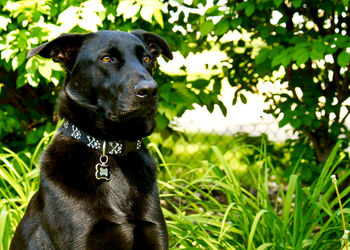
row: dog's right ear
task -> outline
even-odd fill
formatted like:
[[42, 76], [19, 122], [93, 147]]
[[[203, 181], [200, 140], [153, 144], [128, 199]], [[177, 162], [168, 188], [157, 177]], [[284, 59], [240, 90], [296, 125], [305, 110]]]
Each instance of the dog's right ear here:
[[83, 42], [89, 34], [63, 34], [51, 41], [43, 44], [35, 48], [31, 49], [27, 55], [27, 59], [28, 58], [32, 57], [38, 54], [45, 58], [52, 58], [54, 62], [59, 62], [66, 71], [70, 72], [75, 62], [78, 53]]

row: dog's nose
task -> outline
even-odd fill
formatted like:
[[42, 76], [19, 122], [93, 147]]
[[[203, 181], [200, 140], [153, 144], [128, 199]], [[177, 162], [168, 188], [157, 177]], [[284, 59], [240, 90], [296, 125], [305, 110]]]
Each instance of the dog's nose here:
[[135, 92], [138, 97], [143, 98], [156, 98], [158, 94], [158, 89], [157, 84], [153, 81], [148, 80], [145, 80], [138, 82], [135, 87]]

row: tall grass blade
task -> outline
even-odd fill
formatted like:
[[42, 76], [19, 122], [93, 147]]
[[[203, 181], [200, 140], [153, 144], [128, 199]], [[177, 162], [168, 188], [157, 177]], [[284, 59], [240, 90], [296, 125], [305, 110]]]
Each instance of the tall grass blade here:
[[285, 233], [286, 228], [290, 221], [291, 206], [293, 201], [294, 196], [294, 191], [297, 183], [298, 177], [298, 175], [291, 175], [289, 180], [287, 193], [283, 202], [282, 217], [283, 222], [283, 226], [282, 233]]
[[258, 250], [271, 249], [270, 247], [272, 247], [276, 244], [274, 243], [265, 243], [261, 245], [255, 250]]
[[1, 211], [0, 212], [0, 240], [1, 244], [0, 246], [0, 250], [7, 250], [9, 247], [9, 234], [11, 225], [10, 224], [9, 212], [7, 211], [5, 207], [2, 207]]
[[334, 147], [330, 155], [325, 163], [323, 167], [320, 175], [315, 185], [315, 187], [314, 192], [312, 196], [314, 201], [317, 200], [320, 194], [325, 187], [325, 185], [330, 184], [329, 179], [330, 181], [330, 177], [332, 174], [337, 165], [342, 161], [342, 157], [341, 156], [335, 164], [334, 165], [334, 160], [337, 155], [338, 150], [342, 142], [343, 141], [338, 141]]
[[224, 215], [221, 223], [221, 227], [219, 237], [219, 242], [221, 242], [223, 237], [224, 237], [224, 234], [223, 234], [225, 230], [224, 231], [225, 227], [225, 224], [230, 213], [232, 209], [232, 208], [235, 204], [236, 203], [231, 203], [227, 208]]
[[171, 179], [173, 178], [168, 165], [167, 164], [162, 154], [159, 149], [155, 143], [150, 143], [149, 142], [148, 147], [152, 149], [156, 152], [157, 155], [160, 159], [166, 171], [166, 172]]
[[252, 225], [249, 236], [248, 240], [248, 244], [247, 248], [248, 250], [255, 249], [254, 243], [253, 242], [253, 238], [255, 234], [257, 227], [258, 223], [260, 219], [264, 213], [269, 212], [266, 210], [260, 210], [256, 215], [252, 224]]

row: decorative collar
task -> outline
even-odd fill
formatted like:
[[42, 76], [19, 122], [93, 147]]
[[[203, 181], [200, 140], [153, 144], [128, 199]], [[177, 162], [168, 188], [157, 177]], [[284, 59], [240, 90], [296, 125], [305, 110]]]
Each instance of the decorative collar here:
[[70, 136], [79, 141], [85, 144], [89, 147], [96, 150], [100, 151], [102, 153], [111, 154], [120, 156], [128, 154], [129, 152], [136, 151], [141, 149], [141, 140], [133, 141], [109, 141], [98, 139], [94, 137], [87, 134], [67, 120], [66, 119], [61, 126], [58, 131], [66, 135]]

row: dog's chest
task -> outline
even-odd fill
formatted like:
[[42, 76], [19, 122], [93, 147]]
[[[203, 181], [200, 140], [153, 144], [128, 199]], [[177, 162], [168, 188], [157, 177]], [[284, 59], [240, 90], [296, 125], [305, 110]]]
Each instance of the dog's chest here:
[[102, 204], [111, 210], [111, 212], [116, 213], [119, 217], [121, 212], [125, 216], [130, 216], [132, 214], [134, 203], [138, 196], [138, 193], [135, 187], [129, 183], [129, 181], [123, 174], [119, 168], [113, 168], [112, 166], [111, 170], [111, 177], [109, 181], [102, 181], [101, 187], [100, 189], [103, 194], [103, 200]]
[[155, 183], [155, 179], [154, 172], [151, 167], [146, 164], [137, 164], [139, 160], [135, 157], [134, 161], [127, 160], [128, 164], [126, 166], [123, 161], [119, 161], [111, 158], [109, 162], [110, 166], [110, 171], [111, 177], [109, 181], [101, 180], [97, 195], [102, 197], [96, 197], [97, 199], [102, 198], [99, 204], [105, 209], [109, 211], [107, 217], [118, 222], [122, 221], [123, 222], [127, 219], [132, 219], [140, 213], [139, 208], [144, 206], [144, 201], [150, 199], [154, 191]]

